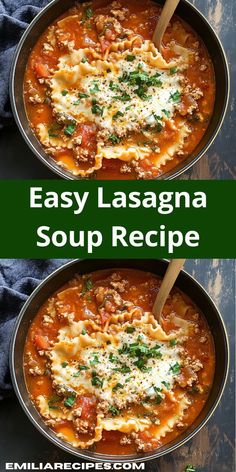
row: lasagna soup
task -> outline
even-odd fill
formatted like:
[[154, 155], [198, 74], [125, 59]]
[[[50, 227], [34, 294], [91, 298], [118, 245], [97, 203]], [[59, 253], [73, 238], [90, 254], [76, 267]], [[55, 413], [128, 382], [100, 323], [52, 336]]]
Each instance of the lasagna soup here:
[[40, 38], [30, 54], [25, 76], [25, 102], [30, 124], [45, 150], [59, 165], [76, 177], [111, 179], [153, 179], [173, 168], [192, 153], [205, 133], [213, 110], [215, 93], [214, 70], [206, 49], [197, 34], [178, 18], [174, 16], [164, 35], [162, 55], [151, 40], [161, 9], [157, 4], [149, 0], [145, 2], [133, 0], [108, 2], [95, 0], [91, 3], [77, 4], [51, 25]]
[[158, 324], [151, 311], [161, 281], [152, 274], [129, 269], [99, 271], [87, 275], [77, 276], [48, 299], [36, 315], [30, 327], [25, 346], [24, 363], [25, 375], [30, 397], [47, 425], [63, 440], [78, 448], [88, 448], [99, 453], [122, 454], [151, 451], [171, 441], [187, 429], [199, 414], [208, 398], [214, 375], [214, 349], [213, 340], [205, 319], [193, 303], [181, 292], [174, 287], [164, 307], [162, 325]]

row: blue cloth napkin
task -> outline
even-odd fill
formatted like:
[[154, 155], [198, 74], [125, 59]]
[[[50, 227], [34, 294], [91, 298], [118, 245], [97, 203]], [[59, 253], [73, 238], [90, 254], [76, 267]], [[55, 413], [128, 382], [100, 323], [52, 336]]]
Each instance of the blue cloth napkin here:
[[24, 31], [35, 16], [45, 5], [49, 3], [49, 0], [0, 0], [0, 129], [6, 124], [12, 116], [8, 92], [10, 70], [15, 48], [19, 41]]
[[20, 310], [26, 300], [31, 293], [44, 278], [56, 269], [67, 262], [67, 260], [25, 260], [2, 259], [0, 262], [0, 400], [10, 395], [12, 388], [9, 371], [9, 367], [8, 362], [10, 341], [15, 321]]

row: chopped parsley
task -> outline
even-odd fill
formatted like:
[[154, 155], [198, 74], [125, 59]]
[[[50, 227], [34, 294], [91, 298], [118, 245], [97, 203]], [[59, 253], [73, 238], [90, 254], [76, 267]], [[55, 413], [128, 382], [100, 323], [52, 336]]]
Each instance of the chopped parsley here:
[[60, 93], [64, 96], [66, 96], [68, 94], [68, 90], [64, 90]]
[[90, 364], [91, 366], [99, 364], [100, 362], [98, 358], [98, 355], [97, 354], [93, 354], [93, 358], [90, 362]]
[[72, 396], [70, 396], [66, 398], [64, 402], [64, 406], [71, 408], [75, 402], [76, 398], [76, 396], [74, 395]]
[[73, 377], [79, 377], [80, 376], [80, 372], [75, 372], [77, 373], [73, 374]]
[[56, 132], [61, 130], [61, 126], [57, 123], [53, 123], [55, 124], [52, 124], [50, 128], [48, 130], [48, 134], [50, 138], [56, 138], [60, 136]]
[[112, 416], [116, 416], [119, 415], [120, 411], [120, 410], [115, 407], [111, 405], [109, 408], [109, 413], [113, 414], [112, 415]]
[[170, 72], [169, 70], [171, 76], [172, 75], [173, 75], [177, 73], [177, 67], [174, 67], [170, 68]]
[[74, 106], [78, 106], [81, 102], [80, 98], [79, 100], [77, 100], [74, 102], [73, 103]]
[[181, 95], [179, 91], [177, 89], [176, 92], [172, 93], [170, 96], [170, 100], [172, 100], [174, 102], [179, 102], [181, 98]]
[[111, 353], [109, 355], [109, 360], [111, 363], [118, 362], [118, 358]]
[[77, 367], [79, 371], [89, 370], [89, 367], [84, 365], [78, 365], [78, 367]]
[[165, 389], [170, 390], [170, 383], [165, 381], [162, 381], [162, 384], [167, 388]]
[[121, 366], [123, 367], [113, 369], [114, 372], [119, 372], [124, 374], [126, 373], [130, 373], [131, 371], [131, 370], [128, 366], [124, 365]]
[[77, 123], [70, 123], [72, 124], [68, 124], [64, 129], [64, 134], [69, 136], [73, 135], [74, 131], [75, 132], [77, 125]]
[[136, 56], [129, 54], [131, 55], [127, 55], [126, 60], [128, 62], [133, 62], [135, 60]]
[[85, 12], [85, 16], [88, 20], [89, 19], [93, 17], [93, 9], [91, 7], [87, 7], [89, 8], [86, 8]]
[[64, 368], [68, 366], [68, 362], [62, 362], [61, 364], [62, 368]]
[[103, 114], [103, 112], [104, 108], [99, 106], [97, 103], [97, 101], [93, 99], [92, 101], [92, 105], [91, 110], [93, 114], [102, 116]]
[[93, 386], [100, 387], [102, 388], [103, 384], [103, 379], [102, 379], [98, 376], [96, 371], [93, 371], [92, 373], [92, 377], [91, 382]]
[[116, 120], [120, 117], [124, 116], [124, 113], [123, 113], [119, 111], [117, 113], [113, 115], [113, 120]]
[[61, 408], [55, 404], [60, 401], [60, 397], [56, 395], [55, 395], [51, 397], [50, 397], [48, 401], [48, 405], [49, 409], [53, 409], [57, 410]]
[[87, 333], [87, 331], [84, 327], [81, 332], [82, 335], [86, 335]]
[[81, 60], [82, 63], [84, 63], [88, 62], [88, 59], [84, 56]]
[[162, 111], [166, 116], [168, 119], [170, 116], [170, 112], [168, 110], [164, 109], [162, 109]]
[[113, 392], [117, 392], [116, 391], [123, 388], [125, 386], [123, 384], [119, 383], [118, 383], [113, 387], [112, 391], [113, 389]]
[[78, 95], [78, 97], [82, 99], [83, 98], [88, 98], [89, 96], [89, 95], [85, 93], [79, 92]]
[[146, 365], [149, 358], [157, 358], [161, 359], [162, 355], [160, 351], [160, 347], [157, 343], [154, 347], [150, 348], [145, 344], [140, 342], [135, 342], [137, 343], [126, 344], [126, 343], [118, 350], [119, 354], [125, 354], [132, 358], [137, 358], [133, 364], [139, 369], [143, 372], [148, 372], [152, 369]]
[[124, 92], [119, 96], [117, 95], [113, 97], [115, 100], [119, 100], [125, 102], [130, 101], [131, 99], [130, 95], [125, 92]]
[[109, 137], [109, 139], [113, 144], [117, 144], [120, 143], [121, 139], [116, 135], [115, 134], [111, 134]]
[[93, 281], [90, 279], [86, 279], [84, 283], [84, 285], [82, 291], [82, 296], [83, 296], [93, 288]]
[[90, 88], [90, 93], [93, 94], [94, 94], [100, 91], [99, 86], [97, 81], [93, 81], [93, 86], [94, 87]]
[[161, 403], [163, 399], [161, 395], [159, 394], [157, 394], [155, 399], [155, 403], [158, 404], [160, 404]]
[[161, 132], [163, 128], [163, 126], [159, 121], [155, 127], [155, 129], [157, 132]]
[[135, 327], [131, 326], [127, 327], [126, 331], [128, 334], [132, 334], [135, 330]]
[[171, 347], [178, 345], [177, 344], [177, 339], [173, 339], [169, 341], [171, 342], [169, 343]]
[[175, 364], [170, 367], [170, 372], [174, 373], [172, 374], [175, 375], [176, 375], [180, 373], [180, 365], [177, 361]]
[[110, 89], [114, 91], [114, 90], [117, 91], [121, 91], [119, 85], [115, 83], [112, 81], [110, 81], [109, 86]]

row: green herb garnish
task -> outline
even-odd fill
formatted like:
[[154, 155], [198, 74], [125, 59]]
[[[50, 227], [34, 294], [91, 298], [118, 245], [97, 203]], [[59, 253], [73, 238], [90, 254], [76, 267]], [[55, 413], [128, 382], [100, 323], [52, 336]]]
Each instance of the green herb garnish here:
[[55, 124], [52, 124], [50, 128], [48, 130], [48, 134], [50, 138], [56, 138], [60, 136], [56, 132], [61, 130], [61, 126], [57, 123], [53, 123]]
[[93, 94], [94, 94], [100, 91], [98, 84], [98, 83], [97, 81], [93, 81], [93, 88], [90, 88], [90, 93]]
[[89, 19], [93, 17], [93, 9], [91, 7], [87, 7], [89, 8], [86, 8], [85, 12], [85, 16], [88, 20]]
[[170, 72], [169, 70], [171, 76], [172, 75], [173, 75], [177, 73], [177, 67], [174, 67], [170, 68]]
[[125, 386], [123, 384], [117, 383], [113, 388], [112, 390], [115, 392], [116, 391], [123, 388]]
[[71, 408], [75, 402], [76, 398], [76, 396], [70, 396], [66, 398], [64, 402], [64, 405], [67, 407]]
[[167, 110], [163, 109], [162, 111], [166, 116], [168, 119], [170, 116], [170, 112]]
[[62, 361], [61, 366], [64, 368], [68, 366], [68, 362], [63, 362]]
[[104, 108], [99, 106], [96, 101], [96, 100], [93, 99], [92, 101], [92, 105], [91, 109], [93, 114], [102, 116], [103, 114], [103, 112]]
[[111, 353], [109, 355], [109, 361], [113, 363], [116, 362], [120, 361], [119, 360], [118, 358]]
[[122, 138], [120, 138], [116, 135], [115, 134], [111, 134], [109, 137], [109, 139], [113, 144], [117, 144], [120, 143], [121, 139]]
[[181, 95], [179, 91], [177, 89], [177, 91], [171, 94], [170, 96], [170, 100], [172, 100], [174, 102], [179, 102], [181, 98]]
[[60, 401], [60, 397], [56, 395], [55, 395], [51, 397], [50, 397], [48, 401], [48, 405], [49, 409], [53, 409], [57, 410], [61, 408], [55, 404]]
[[109, 408], [109, 413], [113, 414], [112, 415], [112, 416], [116, 416], [119, 415], [120, 411], [120, 410], [115, 407], [111, 405]]
[[126, 60], [128, 62], [133, 62], [135, 60], [136, 56], [132, 55], [127, 55]]
[[177, 361], [175, 364], [171, 366], [170, 371], [171, 372], [175, 375], [179, 374], [180, 372], [180, 365]]
[[98, 355], [97, 354], [93, 354], [93, 358], [90, 362], [90, 364], [91, 366], [99, 364], [100, 362], [98, 358]]
[[89, 370], [89, 367], [84, 365], [78, 365], [78, 370], [80, 371]]
[[64, 96], [66, 96], [68, 94], [68, 90], [64, 90], [60, 93]]
[[124, 113], [123, 113], [119, 111], [117, 113], [113, 115], [113, 120], [116, 120], [120, 117], [124, 116]]
[[75, 132], [77, 125], [77, 123], [75, 123], [67, 125], [64, 129], [64, 134], [69, 136], [73, 135], [74, 131]]
[[171, 342], [169, 343], [171, 347], [175, 346], [177, 343], [177, 339], [173, 339], [169, 341]]
[[87, 334], [87, 331], [84, 327], [81, 332], [82, 336], [83, 335]]
[[132, 334], [135, 330], [135, 327], [131, 326], [127, 327], [126, 331], [128, 334]]
[[165, 381], [162, 381], [162, 384], [167, 388], [165, 389], [170, 390], [170, 383]]
[[90, 279], [86, 279], [84, 283], [84, 285], [82, 291], [82, 296], [83, 296], [93, 288], [93, 281]]
[[187, 465], [184, 470], [184, 472], [196, 472], [197, 470], [195, 466], [191, 465]]
[[92, 373], [92, 377], [91, 382], [93, 386], [100, 387], [102, 388], [103, 384], [103, 380], [97, 375], [96, 371], [93, 371]]
[[83, 98], [88, 98], [89, 96], [89, 95], [85, 93], [79, 92], [78, 95], [78, 97], [82, 99]]

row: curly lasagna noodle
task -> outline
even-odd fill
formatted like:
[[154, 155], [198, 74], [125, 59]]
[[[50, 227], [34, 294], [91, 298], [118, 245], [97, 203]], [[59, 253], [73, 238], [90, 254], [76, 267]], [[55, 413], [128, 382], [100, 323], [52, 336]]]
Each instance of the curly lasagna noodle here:
[[171, 22], [164, 36], [164, 47], [161, 55], [152, 42], [152, 35], [160, 13], [160, 7], [149, 0], [144, 4], [133, 0], [106, 2], [96, 1], [92, 3], [77, 4], [46, 30], [31, 53], [25, 76], [25, 101], [30, 123], [45, 150], [60, 166], [69, 171], [76, 177], [114, 179], [153, 179], [173, 168], [194, 150], [205, 132], [213, 109], [215, 91], [213, 67], [203, 44], [192, 30], [175, 16]]
[[186, 296], [176, 289], [172, 291], [164, 308], [162, 327], [156, 322], [151, 310], [161, 281], [149, 273], [127, 269], [102, 271], [76, 277], [51, 297], [39, 311], [31, 325], [26, 342], [24, 362], [26, 379], [31, 399], [49, 427], [63, 440], [78, 448], [90, 448], [99, 453], [125, 454], [150, 451], [171, 441], [188, 428], [201, 411], [208, 397], [214, 374], [214, 348], [211, 334], [203, 316]]

